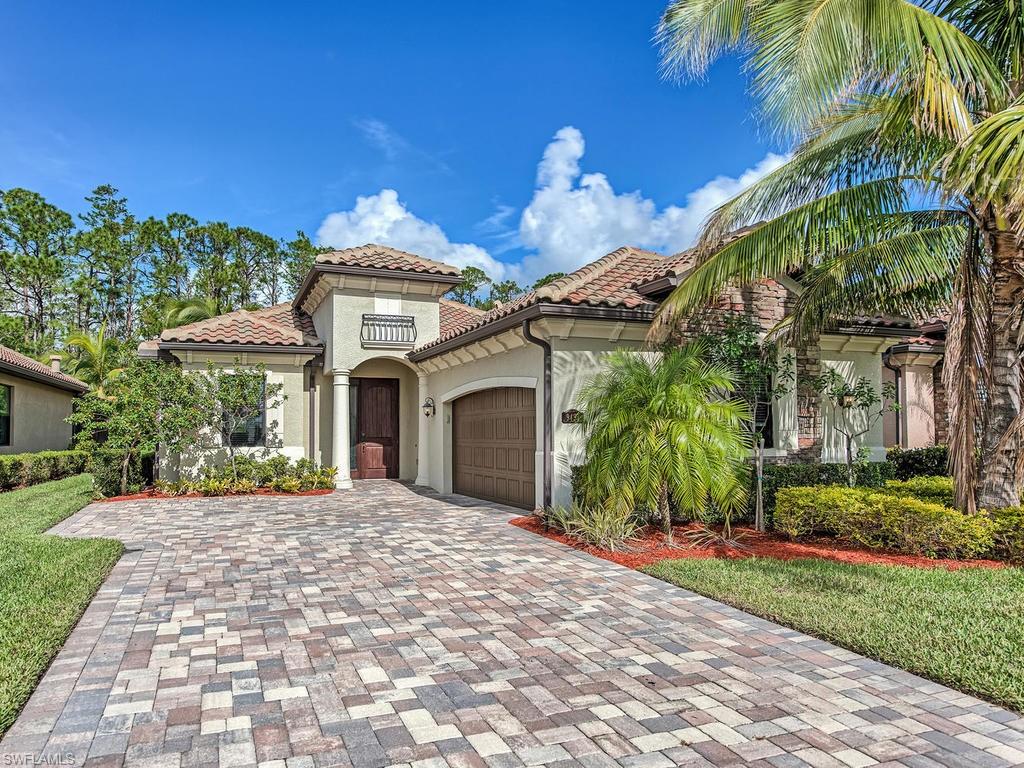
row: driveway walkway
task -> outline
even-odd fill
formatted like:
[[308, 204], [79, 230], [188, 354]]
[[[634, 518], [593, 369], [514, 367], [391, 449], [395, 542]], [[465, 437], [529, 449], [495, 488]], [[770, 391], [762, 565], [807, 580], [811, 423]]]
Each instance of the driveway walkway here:
[[150, 501], [92, 505], [57, 527], [57, 533], [78, 536], [117, 536], [134, 548], [119, 563], [0, 748], [10, 766], [24, 754], [80, 765], [239, 766], [247, 765], [586, 766], [758, 765], [763, 766], [994, 766], [1024, 764], [1024, 721], [1007, 711], [509, 526], [510, 511], [457, 497], [424, 496], [393, 482], [364, 482], [351, 491], [318, 497]]

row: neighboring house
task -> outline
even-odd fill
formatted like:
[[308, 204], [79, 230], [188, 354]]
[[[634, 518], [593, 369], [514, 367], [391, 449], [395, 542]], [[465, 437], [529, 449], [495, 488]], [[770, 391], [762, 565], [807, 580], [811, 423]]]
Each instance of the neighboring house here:
[[59, 355], [52, 356], [50, 367], [4, 346], [0, 346], [0, 455], [53, 450], [65, 450], [69, 448], [73, 428], [65, 421], [71, 414], [74, 399], [89, 389], [85, 383], [60, 372]]
[[[350, 487], [352, 479], [389, 477], [527, 508], [570, 501], [570, 468], [581, 460], [582, 440], [574, 424], [573, 402], [581, 386], [602, 367], [603, 354], [618, 347], [641, 348], [658, 305], [688, 266], [686, 254], [671, 258], [633, 248], [619, 249], [546, 286], [486, 312], [442, 298], [461, 278], [455, 267], [383, 246], [370, 245], [320, 254], [293, 302], [257, 311], [239, 311], [170, 330], [140, 346], [141, 355], [176, 361], [188, 369], [203, 369], [209, 359], [226, 367], [264, 362], [269, 382], [282, 384], [285, 402], [231, 437], [216, 432], [188, 457], [164, 457], [163, 470], [170, 473], [207, 461], [222, 460], [226, 439], [247, 451], [309, 458], [339, 468], [337, 487]], [[897, 370], [914, 414], [898, 438], [879, 423], [865, 439], [874, 458], [883, 458], [885, 444], [935, 439], [920, 426], [931, 417], [931, 355], [941, 358], [941, 343], [922, 340], [923, 330], [893, 318], [862, 318], [793, 355], [798, 384], [772, 409], [771, 452], [775, 460], [841, 460], [841, 444], [805, 383], [827, 365], [850, 377], [865, 376], [878, 386]], [[781, 319], [796, 285], [784, 279], [728, 293], [710, 312], [751, 309], [766, 327]]]

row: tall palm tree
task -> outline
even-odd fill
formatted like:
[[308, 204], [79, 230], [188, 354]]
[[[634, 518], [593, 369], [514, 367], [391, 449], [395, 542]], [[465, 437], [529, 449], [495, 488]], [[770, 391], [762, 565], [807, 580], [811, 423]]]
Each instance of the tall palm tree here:
[[749, 431], [745, 426], [751, 415], [745, 403], [728, 397], [735, 385], [729, 369], [706, 361], [706, 348], [697, 341], [661, 355], [616, 351], [609, 356], [606, 369], [583, 387], [578, 396], [582, 430], [586, 436], [585, 486], [588, 503], [609, 504], [630, 511], [642, 507], [659, 511], [662, 526], [670, 542], [672, 537], [670, 498], [685, 512], [700, 514], [713, 504], [731, 515], [745, 504], [747, 488], [747, 460], [750, 448]]
[[[727, 284], [798, 272], [803, 288], [785, 332], [799, 344], [854, 313], [883, 311], [919, 317], [943, 310], [950, 317], [944, 372], [949, 404], [951, 464], [960, 508], [1018, 505], [1017, 479], [1023, 467], [1021, 406], [1022, 292], [1024, 281], [1024, 11], [1017, 0], [783, 0], [673, 0], [662, 17], [659, 32], [664, 64], [671, 75], [698, 78], [722, 54], [744, 55], [764, 121], [795, 147], [790, 160], [712, 213], [699, 240], [698, 265], [662, 307], [665, 320], [701, 307]], [[742, 236], [725, 242], [727, 233], [753, 224]]]
[[120, 363], [120, 350], [117, 340], [106, 337], [104, 324], [95, 335], [82, 331], [71, 334], [66, 341], [66, 346], [73, 352], [68, 359], [70, 371], [73, 375], [91, 386], [98, 395], [104, 397], [104, 390], [123, 372]]
[[180, 299], [169, 299], [164, 306], [161, 317], [161, 324], [164, 329], [172, 328], [212, 318], [220, 314], [216, 300], [208, 296], [199, 296]]

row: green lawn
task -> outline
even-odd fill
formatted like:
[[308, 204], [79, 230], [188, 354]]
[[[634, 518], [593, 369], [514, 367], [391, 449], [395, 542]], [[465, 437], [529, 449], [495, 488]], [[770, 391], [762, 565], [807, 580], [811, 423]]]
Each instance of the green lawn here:
[[1024, 711], [1024, 572], [1020, 569], [967, 569], [951, 572], [941, 568], [921, 569], [900, 566], [850, 565], [811, 559], [784, 561], [760, 558], [741, 559], [665, 560], [643, 569], [651, 575], [865, 655], [1019, 711]]
[[92, 496], [92, 480], [87, 474], [0, 494], [0, 736], [7, 730], [108, 573], [120, 556], [123, 548], [120, 542], [102, 539], [68, 539], [42, 534], [48, 528], [88, 504]]

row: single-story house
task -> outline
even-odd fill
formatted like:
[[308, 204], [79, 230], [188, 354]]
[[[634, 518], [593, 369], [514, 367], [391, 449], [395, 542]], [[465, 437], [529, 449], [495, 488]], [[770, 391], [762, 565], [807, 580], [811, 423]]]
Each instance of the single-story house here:
[[[344, 489], [360, 478], [393, 478], [525, 508], [570, 501], [570, 468], [580, 460], [583, 442], [574, 424], [573, 402], [582, 384], [601, 368], [603, 355], [617, 347], [641, 348], [658, 306], [689, 266], [688, 253], [669, 258], [632, 247], [622, 247], [562, 278], [486, 312], [444, 298], [461, 279], [458, 268], [379, 244], [320, 254], [293, 301], [257, 311], [242, 310], [169, 330], [140, 346], [140, 354], [176, 362], [187, 369], [202, 370], [209, 360], [227, 366], [264, 363], [269, 382], [280, 385], [285, 399], [253, 423], [227, 437], [211, 428], [210, 440], [187, 457], [163, 457], [165, 477], [201, 462], [223, 460], [225, 439], [246, 451], [282, 454], [338, 467], [337, 486]], [[828, 366], [850, 378], [865, 376], [880, 387], [884, 379], [897, 381], [906, 409], [865, 436], [873, 458], [884, 458], [885, 445], [922, 445], [935, 441], [935, 372], [941, 356], [941, 338], [898, 318], [859, 318], [792, 355], [797, 385], [772, 408], [770, 454], [774, 460], [842, 460], [842, 443], [805, 382]], [[717, 309], [749, 310], [767, 326], [782, 318], [797, 284], [784, 278], [726, 293]]]
[[72, 440], [72, 426], [65, 421], [71, 415], [73, 400], [88, 390], [88, 385], [60, 371], [60, 355], [53, 355], [48, 366], [0, 344], [0, 455], [55, 450], [66, 450]]

